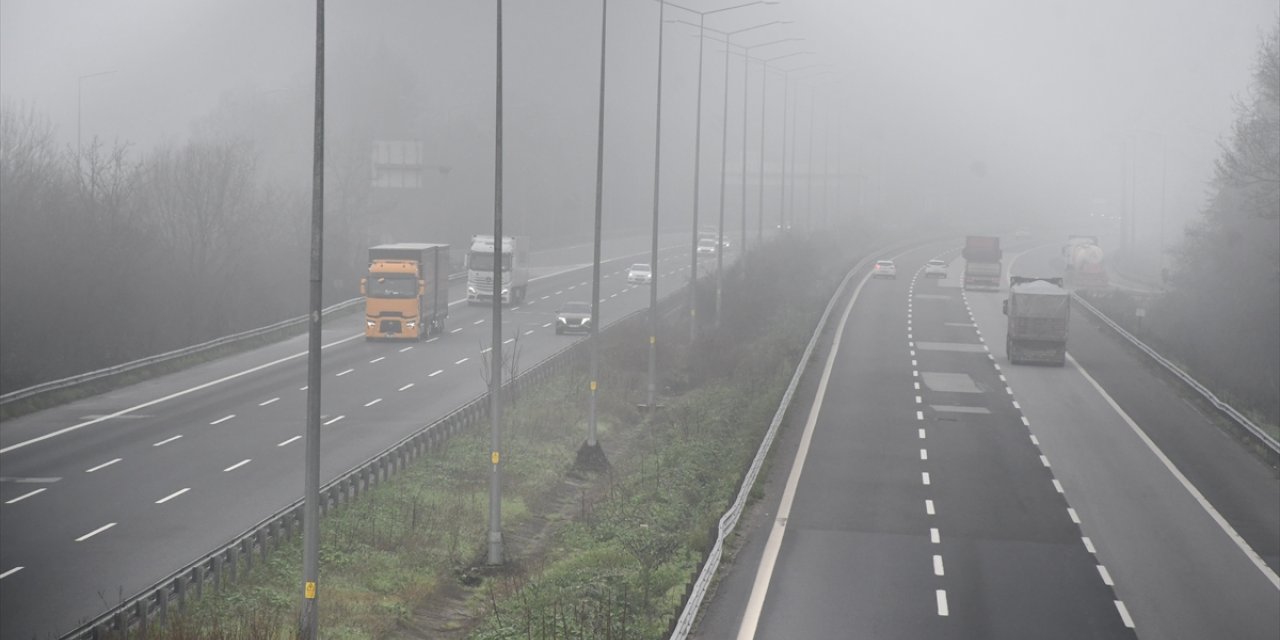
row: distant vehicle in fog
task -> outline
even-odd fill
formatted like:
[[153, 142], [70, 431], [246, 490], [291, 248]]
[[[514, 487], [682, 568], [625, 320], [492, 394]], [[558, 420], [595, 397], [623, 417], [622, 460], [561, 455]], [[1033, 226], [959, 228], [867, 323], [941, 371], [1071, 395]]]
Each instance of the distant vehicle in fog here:
[[967, 236], [962, 256], [965, 260], [963, 276], [963, 285], [966, 290], [998, 290], [1002, 273], [1000, 240], [998, 236]]
[[872, 275], [876, 278], [885, 278], [896, 279], [896, 264], [891, 260], [879, 260], [874, 264]]
[[1037, 278], [1013, 276], [1010, 280], [1010, 294], [1003, 304], [1004, 315], [1008, 316], [1006, 350], [1010, 364], [1047, 364], [1059, 366], [1065, 366], [1066, 347], [1070, 306], [1070, 298], [1061, 278]]
[[947, 264], [945, 261], [938, 259], [931, 259], [926, 263], [924, 273], [925, 277], [936, 277], [945, 278], [947, 275]]

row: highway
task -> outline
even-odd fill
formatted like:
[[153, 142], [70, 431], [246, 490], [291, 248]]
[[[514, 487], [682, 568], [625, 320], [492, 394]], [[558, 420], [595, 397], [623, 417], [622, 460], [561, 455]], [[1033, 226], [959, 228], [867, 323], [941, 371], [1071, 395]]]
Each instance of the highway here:
[[[897, 280], [867, 280], [858, 288], [846, 319], [825, 337], [838, 344], [812, 362], [800, 396], [812, 402], [796, 411], [778, 440], [764, 498], [739, 528], [745, 540], [718, 585], [695, 634], [701, 638], [1280, 638], [1280, 587], [1274, 575], [1280, 556], [1280, 490], [1275, 473], [1193, 408], [1131, 351], [1075, 310], [1068, 349], [1072, 358], [1065, 368], [1008, 366], [1000, 292], [963, 292], [958, 285], [963, 266], [954, 243], [929, 246], [900, 254]], [[1005, 265], [1017, 275], [1057, 275], [1056, 244], [1025, 244], [1006, 251]], [[947, 279], [924, 279], [919, 269], [932, 256], [951, 261]]]
[[[306, 382], [306, 336], [300, 336], [80, 401], [6, 421], [0, 433], [0, 539], [0, 638], [50, 637], [66, 631], [210, 551], [302, 496]], [[490, 339], [490, 307], [465, 305], [462, 282], [450, 286], [451, 309], [444, 335], [422, 342], [365, 342], [360, 313], [328, 322], [323, 332], [322, 482], [338, 475], [486, 391], [480, 368]], [[522, 370], [580, 338], [554, 335], [554, 311], [562, 301], [591, 299], [591, 246], [535, 252], [527, 300], [504, 314], [505, 349], [518, 348]], [[649, 287], [626, 284], [624, 271], [634, 262], [649, 262], [649, 239], [635, 238], [605, 242], [600, 313], [605, 324], [649, 305]], [[690, 257], [688, 235], [663, 236], [658, 271], [662, 293], [687, 284]], [[702, 261], [699, 273], [710, 273], [715, 261]]]

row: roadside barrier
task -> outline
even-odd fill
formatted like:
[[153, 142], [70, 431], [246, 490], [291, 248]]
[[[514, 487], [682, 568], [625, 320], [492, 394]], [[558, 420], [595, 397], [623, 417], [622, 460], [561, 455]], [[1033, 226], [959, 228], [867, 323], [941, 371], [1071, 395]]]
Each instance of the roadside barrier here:
[[1087, 301], [1073, 292], [1072, 296], [1073, 300], [1113, 330], [1202, 396], [1220, 412], [1233, 421], [1264, 446], [1276, 453], [1280, 453], [1280, 441], [1259, 427], [1246, 416], [1227, 403], [1221, 400], [1211, 391], [1187, 373], [1140, 340]]

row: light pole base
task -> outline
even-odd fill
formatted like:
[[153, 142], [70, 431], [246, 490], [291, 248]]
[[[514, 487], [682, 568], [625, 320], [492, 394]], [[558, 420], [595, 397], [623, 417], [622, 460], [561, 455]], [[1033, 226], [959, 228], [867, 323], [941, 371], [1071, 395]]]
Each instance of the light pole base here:
[[579, 471], [602, 472], [609, 470], [610, 464], [602, 447], [598, 442], [594, 445], [590, 445], [584, 442], [580, 447], [577, 452], [574, 468]]

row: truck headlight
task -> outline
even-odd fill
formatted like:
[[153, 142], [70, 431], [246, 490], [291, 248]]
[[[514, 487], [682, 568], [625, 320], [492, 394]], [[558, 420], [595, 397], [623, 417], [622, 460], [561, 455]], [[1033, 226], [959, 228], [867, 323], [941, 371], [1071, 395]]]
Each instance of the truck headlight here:
[[509, 293], [509, 289], [507, 288], [503, 288], [501, 291], [502, 295], [506, 295]]
[[416, 328], [417, 324], [417, 322], [412, 320], [406, 322], [406, 326], [409, 328]]
[[371, 320], [366, 320], [366, 323], [367, 327], [371, 328], [376, 326], [376, 325], [375, 321]]

